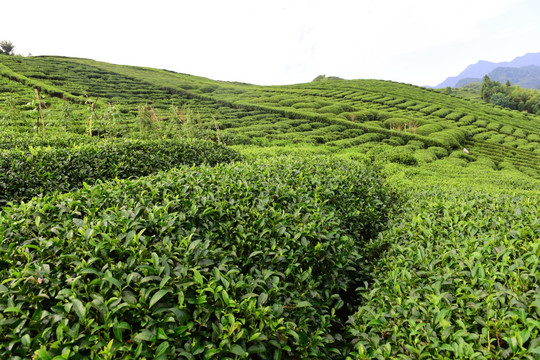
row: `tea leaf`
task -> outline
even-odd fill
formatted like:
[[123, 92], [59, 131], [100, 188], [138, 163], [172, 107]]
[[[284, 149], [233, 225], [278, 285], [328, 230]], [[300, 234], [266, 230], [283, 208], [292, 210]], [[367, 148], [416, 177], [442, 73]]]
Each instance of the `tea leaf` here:
[[80, 300], [76, 298], [75, 297], [72, 301], [73, 308], [78, 317], [84, 322], [86, 319], [86, 310], [84, 306]]
[[158, 290], [152, 297], [149, 303], [149, 308], [150, 308], [168, 293], [172, 292], [172, 290], [168, 289], [161, 289], [163, 290]]

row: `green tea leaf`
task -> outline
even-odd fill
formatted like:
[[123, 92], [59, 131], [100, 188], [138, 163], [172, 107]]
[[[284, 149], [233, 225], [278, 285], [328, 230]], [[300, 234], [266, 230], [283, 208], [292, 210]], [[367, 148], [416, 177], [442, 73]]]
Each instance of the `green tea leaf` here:
[[158, 290], [152, 297], [149, 303], [149, 308], [150, 308], [169, 292], [173, 292], [172, 291], [171, 289], [161, 289], [163, 290]]
[[210, 349], [206, 351], [204, 357], [205, 360], [211, 359], [213, 356], [219, 353], [220, 353], [220, 351], [216, 349]]
[[237, 344], [233, 344], [230, 351], [234, 354], [241, 357], [245, 357], [247, 354], [245, 350], [239, 345]]
[[52, 360], [52, 358], [48, 352], [43, 348], [41, 348], [35, 352], [35, 354], [39, 360]]
[[4, 309], [3, 310], [4, 313], [13, 312], [22, 313], [21, 309], [17, 307], [8, 307]]
[[29, 334], [25, 334], [25, 335], [21, 337], [21, 342], [23, 346], [28, 347], [31, 343], [31, 338]]
[[162, 356], [168, 349], [170, 346], [170, 345], [167, 341], [163, 342], [157, 347], [155, 354], [156, 357]]
[[76, 298], [72, 300], [72, 302], [73, 308], [78, 317], [84, 322], [86, 318], [86, 311], [85, 307], [81, 301], [78, 299]]
[[123, 288], [122, 287], [122, 285], [120, 281], [116, 279], [111, 276], [104, 276], [103, 279], [109, 282], [115, 286], [119, 289]]
[[145, 341], [148, 342], [153, 341], [154, 335], [152, 332], [146, 329], [144, 329], [134, 337], [134, 341], [138, 343]]
[[296, 304], [297, 309], [298, 308], [307, 307], [312, 307], [312, 304], [310, 302], [306, 301], [301, 301]]
[[200, 285], [202, 286], [203, 284], [203, 278], [199, 271], [195, 269], [192, 269], [193, 275], [194, 280]]

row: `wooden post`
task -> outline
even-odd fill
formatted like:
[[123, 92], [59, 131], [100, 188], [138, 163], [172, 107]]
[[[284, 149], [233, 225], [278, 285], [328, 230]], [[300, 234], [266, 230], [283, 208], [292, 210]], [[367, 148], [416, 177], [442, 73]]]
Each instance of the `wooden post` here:
[[[42, 124], [43, 135], [46, 135], [44, 120], [44, 118], [41, 103], [39, 92], [39, 90], [38, 88], [34, 88], [38, 104], [38, 107]], [[39, 126], [39, 122], [36, 127], [38, 130]]]

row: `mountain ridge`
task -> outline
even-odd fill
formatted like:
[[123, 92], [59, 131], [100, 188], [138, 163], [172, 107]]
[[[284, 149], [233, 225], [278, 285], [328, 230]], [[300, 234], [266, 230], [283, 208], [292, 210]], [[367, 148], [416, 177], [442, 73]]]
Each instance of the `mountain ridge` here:
[[433, 88], [456, 87], [460, 80], [468, 78], [480, 79], [491, 72], [500, 67], [514, 68], [518, 68], [533, 65], [540, 66], [540, 52], [536, 53], [529, 53], [517, 57], [510, 61], [504, 62], [497, 62], [499, 63], [483, 60], [481, 60], [474, 64], [468, 66], [458, 75], [449, 77]]

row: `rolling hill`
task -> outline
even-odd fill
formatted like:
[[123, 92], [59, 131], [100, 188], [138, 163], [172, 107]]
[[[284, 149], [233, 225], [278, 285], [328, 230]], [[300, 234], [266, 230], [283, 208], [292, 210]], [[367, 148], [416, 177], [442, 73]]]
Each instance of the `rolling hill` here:
[[[20, 114], [9, 114], [9, 108], [5, 106], [3, 128], [8, 129], [25, 129], [19, 125], [27, 121], [26, 130], [36, 127], [34, 121], [22, 120], [25, 112], [36, 111], [31, 104], [35, 97], [33, 87], [40, 86], [43, 93], [48, 94], [48, 113], [52, 120], [45, 125], [52, 130], [63, 126], [53, 114], [68, 106], [73, 117], [68, 126], [78, 132], [87, 132], [88, 100], [96, 101], [96, 109], [103, 111], [103, 116], [96, 116], [93, 126], [95, 131], [113, 131], [107, 127], [117, 126], [115, 131], [131, 132], [142, 107], [148, 105], [155, 114], [155, 120], [166, 125], [175, 117], [189, 117], [200, 122], [201, 127], [215, 132], [216, 123], [227, 144], [290, 143], [325, 144], [341, 148], [355, 147], [366, 148], [381, 142], [401, 148], [421, 159], [437, 159], [436, 153], [449, 155], [467, 145], [474, 150], [473, 155], [489, 156], [497, 165], [509, 163], [538, 177], [540, 146], [540, 121], [538, 117], [494, 107], [472, 100], [460, 99], [419, 87], [377, 80], [337, 80], [329, 83], [319, 82], [287, 86], [266, 87], [222, 82], [163, 70], [115, 65], [82, 59], [46, 57], [23, 58], [3, 56], [0, 70], [2, 74], [2, 99], [23, 107]], [[485, 147], [502, 149], [493, 156], [493, 151], [483, 151]], [[106, 113], [114, 107], [115, 121]]]
[[0, 358], [73, 359], [107, 358], [112, 359], [330, 359], [419, 358], [535, 359], [540, 353], [540, 243], [540, 117], [439, 91], [390, 81], [337, 79], [285, 86], [263, 86], [221, 81], [159, 69], [118, 65], [87, 59], [50, 56], [26, 57], [0, 55]]

